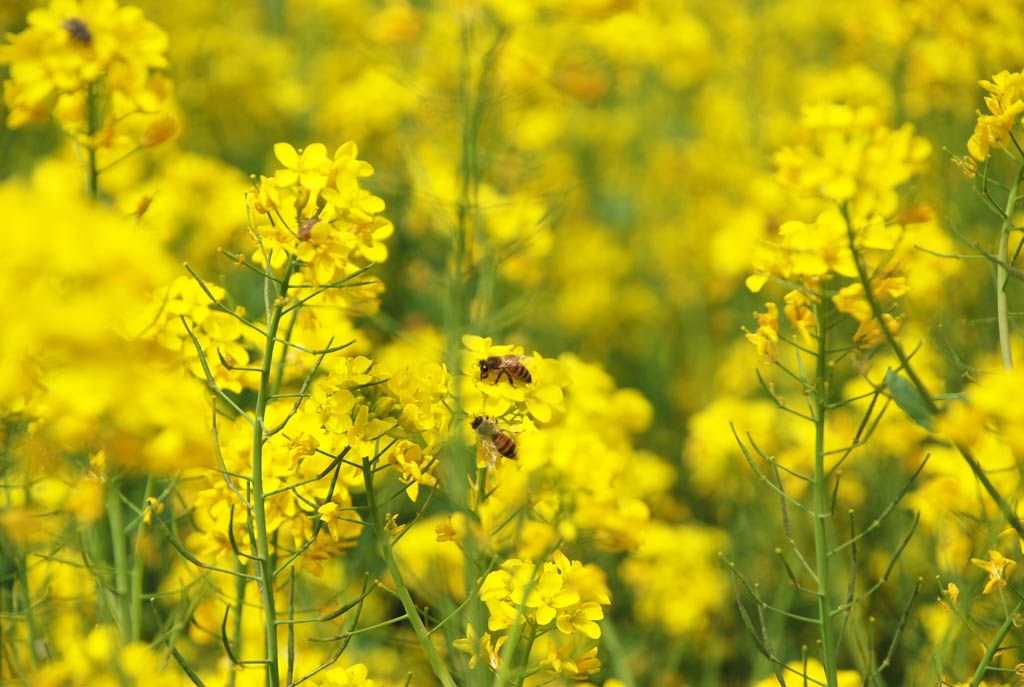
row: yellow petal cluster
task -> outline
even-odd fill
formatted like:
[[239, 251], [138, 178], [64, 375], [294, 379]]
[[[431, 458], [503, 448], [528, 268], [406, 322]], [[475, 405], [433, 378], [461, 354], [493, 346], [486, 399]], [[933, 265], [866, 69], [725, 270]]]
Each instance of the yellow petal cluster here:
[[134, 147], [148, 147], [163, 142], [177, 133], [178, 124], [170, 112], [171, 86], [163, 72], [167, 67], [168, 35], [145, 17], [137, 6], [119, 6], [115, 0], [52, 0], [48, 5], [28, 12], [28, 26], [20, 33], [7, 35], [8, 44], [0, 46], [0, 64], [10, 65], [10, 76], [3, 84], [8, 126], [15, 128], [30, 122], [43, 122], [50, 115], [84, 147], [122, 154]]
[[983, 80], [978, 83], [989, 93], [984, 99], [990, 114], [983, 114], [979, 112], [975, 129], [967, 144], [968, 150], [974, 159], [981, 162], [989, 158], [991, 147], [1010, 147], [1011, 134], [1024, 110], [1024, 72], [1011, 72], [1004, 70], [991, 77], [991, 80]]

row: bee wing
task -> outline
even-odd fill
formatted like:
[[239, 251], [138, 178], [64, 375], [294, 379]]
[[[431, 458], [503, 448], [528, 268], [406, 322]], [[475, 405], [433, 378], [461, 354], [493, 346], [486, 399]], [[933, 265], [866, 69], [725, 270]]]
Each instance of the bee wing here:
[[481, 440], [481, 447], [483, 451], [486, 465], [489, 469], [493, 469], [500, 457], [500, 454], [493, 442], [488, 439]]

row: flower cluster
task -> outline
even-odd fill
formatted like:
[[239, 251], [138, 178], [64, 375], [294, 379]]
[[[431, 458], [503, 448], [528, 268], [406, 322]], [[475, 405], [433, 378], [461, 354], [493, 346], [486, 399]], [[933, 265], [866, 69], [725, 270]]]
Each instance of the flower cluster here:
[[6, 123], [13, 129], [31, 121], [41, 122], [51, 115], [81, 146], [107, 153], [110, 162], [136, 147], [147, 147], [163, 142], [177, 133], [177, 120], [169, 113], [171, 84], [161, 71], [167, 68], [167, 33], [145, 18], [139, 7], [119, 6], [114, 0], [52, 0], [49, 6], [30, 11], [26, 30], [9, 36], [10, 44], [0, 47], [0, 64], [10, 64], [10, 78], [4, 82], [4, 100], [9, 110]]
[[[491, 339], [466, 334], [462, 340], [465, 350], [462, 357], [463, 384], [462, 388], [463, 400], [468, 416], [484, 415], [500, 418], [508, 418], [511, 422], [520, 423], [527, 427], [536, 423], [550, 423], [555, 416], [563, 410], [564, 389], [569, 385], [569, 378], [558, 361], [544, 358], [537, 351], [531, 356], [524, 356], [521, 347], [509, 345], [494, 345]], [[493, 357], [501, 358], [512, 357], [527, 369], [532, 380], [528, 383], [518, 379], [513, 375], [505, 375], [499, 370], [491, 370], [485, 375], [481, 374], [480, 362]]]
[[387, 257], [387, 249], [382, 242], [393, 233], [393, 226], [387, 219], [376, 216], [385, 209], [384, 202], [360, 186], [360, 180], [373, 174], [373, 166], [357, 158], [358, 148], [350, 141], [340, 146], [330, 158], [323, 143], [314, 143], [299, 151], [286, 142], [274, 145], [275, 156], [282, 166], [272, 177], [261, 176], [249, 193], [249, 203], [260, 223], [252, 227], [258, 244], [252, 256], [254, 262], [281, 269], [290, 257], [302, 262], [301, 271], [311, 285], [322, 286], [343, 279], [358, 269], [372, 262], [383, 262]]
[[[0, 365], [0, 535], [4, 563], [0, 682], [53, 684], [175, 682], [249, 687], [279, 680], [331, 687], [430, 683], [437, 664], [451, 667], [447, 686], [479, 682], [484, 665], [522, 684], [589, 684], [619, 671], [634, 684], [686, 684], [714, 674], [721, 682], [755, 684], [767, 669], [743, 634], [716, 551], [724, 550], [767, 591], [785, 577], [767, 578], [780, 497], [809, 502], [815, 432], [799, 415], [823, 388], [825, 465], [844, 456], [850, 438], [872, 430], [870, 460], [844, 461], [825, 535], [841, 545], [848, 509], [862, 526], [930, 454], [906, 495], [921, 524], [905, 551], [914, 569], [875, 590], [878, 639], [894, 627], [884, 608], [905, 608], [906, 578], [955, 577], [971, 623], [999, 605], [965, 598], [1012, 590], [1015, 559], [992, 524], [1000, 512], [955, 450], [897, 414], [882, 370], [905, 368], [879, 344], [898, 335], [924, 383], [935, 391], [937, 430], [970, 450], [1011, 504], [1019, 501], [1024, 418], [1012, 403], [1020, 375], [988, 373], [986, 309], [954, 274], [968, 263], [923, 252], [961, 256], [933, 216], [954, 218], [969, 242], [988, 247], [977, 212], [951, 191], [943, 164], [924, 172], [930, 147], [972, 135], [960, 164], [1003, 218], [1013, 264], [1021, 213], [1006, 210], [995, 150], [1017, 159], [1023, 76], [1003, 71], [984, 81], [986, 112], [972, 119], [978, 77], [1024, 62], [1024, 7], [1014, 3], [863, 0], [856, 12], [807, 0], [732, 3], [516, 0], [258, 3], [134, 0], [16, 0], [0, 3], [0, 65], [9, 135], [0, 139], [0, 203], [8, 230], [0, 257], [4, 334]], [[898, 646], [903, 676], [973, 675], [980, 652], [920, 597]], [[858, 594], [883, 576], [899, 507], [885, 525], [857, 542]], [[757, 465], [778, 462], [777, 492], [758, 491], [729, 424], [758, 438]], [[573, 586], [583, 575], [555, 549], [603, 566], [620, 604]], [[860, 676], [809, 660], [776, 667], [791, 678], [856, 685]], [[600, 629], [621, 660], [601, 670], [593, 635]], [[813, 350], [828, 331], [827, 383], [817, 385]], [[145, 156], [129, 153], [177, 136], [177, 119], [187, 122], [180, 142]], [[819, 641], [795, 623], [781, 650]], [[843, 585], [844, 553], [818, 581]], [[797, 389], [779, 391], [776, 362], [797, 378]], [[133, 636], [151, 642], [161, 660], [137, 656]], [[937, 210], [903, 202], [907, 182]], [[784, 287], [750, 308], [748, 290]], [[495, 454], [493, 427], [517, 447]], [[76, 158], [94, 203], [80, 201]], [[812, 607], [780, 602], [779, 611], [804, 616]], [[481, 594], [497, 630], [479, 623]], [[1011, 637], [991, 655], [1008, 666]], [[620, 647], [600, 617], [614, 615]], [[50, 147], [29, 181], [17, 179]], [[480, 371], [490, 357], [511, 371]], [[756, 308], [747, 341], [737, 331]], [[814, 582], [795, 565], [798, 589]], [[753, 355], [771, 366], [749, 374]], [[1013, 275], [999, 290], [1016, 297]], [[494, 419], [474, 434], [476, 416]]]
[[[205, 421], [207, 403], [200, 388], [187, 383], [174, 355], [151, 340], [153, 320], [152, 297], [170, 277], [173, 267], [166, 255], [133, 223], [113, 211], [86, 203], [74, 183], [67, 184], [69, 168], [55, 163], [41, 167], [32, 184], [7, 184], [0, 188], [0, 202], [10, 209], [7, 217], [18, 230], [10, 233], [3, 258], [2, 283], [9, 293], [18, 293], [31, 308], [20, 307], [20, 300], [8, 299], [0, 309], [8, 322], [4, 336], [5, 354], [0, 360], [0, 407], [8, 419], [34, 423], [24, 440], [40, 452], [44, 446], [57, 451], [74, 446], [92, 453], [106, 447], [111, 464], [162, 471], [209, 463], [211, 457]], [[40, 227], [45, 227], [46, 240], [41, 240]], [[82, 227], [88, 227], [88, 239], [83, 238]]]
[[245, 388], [255, 388], [258, 384], [258, 375], [253, 372], [250, 365], [251, 351], [258, 342], [252, 329], [244, 325], [242, 308], [234, 312], [221, 310], [215, 304], [225, 298], [227, 290], [217, 285], [206, 285], [187, 275], [178, 277], [164, 288], [154, 293], [146, 336], [168, 349], [179, 354], [192, 374], [199, 379], [205, 379], [204, 364], [210, 371], [214, 381], [221, 389], [239, 393]]
[[[484, 579], [478, 594], [489, 610], [488, 631], [476, 643], [476, 630], [469, 624], [465, 638], [456, 643], [456, 647], [471, 654], [474, 661], [482, 655], [492, 671], [500, 668], [500, 650], [508, 635], [497, 638], [492, 645], [492, 633], [505, 632], [513, 625], [524, 623], [530, 628], [530, 637], [545, 637], [547, 649], [539, 665], [556, 674], [563, 673], [575, 677], [597, 672], [601, 664], [596, 660], [596, 647], [583, 650], [576, 648], [579, 643], [601, 638], [601, 628], [596, 622], [604, 617], [602, 607], [611, 603], [603, 573], [597, 567], [570, 560], [560, 551], [555, 551], [551, 559], [538, 566], [529, 560], [509, 559]], [[556, 630], [561, 637], [546, 636]]]
[[849, 215], [858, 221], [874, 216], [889, 216], [899, 208], [898, 188], [921, 171], [931, 152], [931, 145], [925, 138], [915, 135], [913, 125], [906, 124], [893, 131], [885, 125], [881, 113], [875, 108], [830, 104], [807, 105], [803, 110], [801, 124], [809, 140], [805, 145], [783, 148], [774, 155], [780, 181], [803, 194], [816, 195], [849, 208]]
[[989, 158], [991, 147], [998, 146], [1004, 148], [1009, 147], [1013, 128], [1024, 113], [1024, 72], [1010, 72], [1003, 70], [992, 77], [991, 81], [983, 80], [978, 83], [990, 94], [985, 97], [985, 102], [990, 114], [979, 113], [975, 129], [967, 144], [968, 150], [975, 161], [982, 162]]
[[[783, 311], [792, 328], [806, 343], [816, 325], [815, 309], [824, 297], [830, 297], [836, 309], [856, 320], [858, 327], [852, 338], [858, 346], [869, 349], [885, 341], [885, 329], [894, 336], [900, 328], [900, 319], [891, 313], [895, 302], [911, 290], [905, 275], [909, 266], [922, 260], [911, 239], [937, 234], [931, 208], [913, 205], [899, 212], [898, 188], [921, 170], [931, 146], [908, 125], [894, 131], [881, 124], [877, 110], [837, 105], [805, 107], [803, 124], [810, 141], [808, 145], [783, 148], [776, 156], [779, 179], [799, 193], [813, 195], [825, 203], [812, 222], [789, 220], [779, 226], [777, 239], [760, 244], [751, 258], [756, 272], [745, 280], [750, 291], [759, 292], [770, 278], [789, 286]], [[758, 317], [759, 330], [747, 334], [763, 361], [773, 362], [778, 359], [778, 305], [768, 302], [766, 312]], [[866, 295], [861, 278], [870, 279], [871, 296]]]
[[119, 647], [116, 627], [110, 625], [98, 625], [83, 635], [70, 628], [62, 628], [68, 631], [60, 634], [60, 658], [47, 663], [32, 675], [32, 684], [42, 687], [114, 687], [150, 685], [157, 687], [176, 687], [179, 683], [176, 677], [160, 669], [161, 659], [150, 645], [140, 642], [132, 642]]
[[297, 436], [305, 438], [319, 451], [335, 455], [345, 450], [348, 461], [361, 466], [363, 459], [372, 459], [383, 454], [397, 468], [410, 500], [417, 501], [420, 486], [436, 486], [437, 453], [447, 437], [451, 413], [445, 405], [448, 391], [448, 376], [443, 364], [425, 362], [391, 368], [363, 356], [342, 359], [325, 378], [316, 384], [310, 398], [304, 402], [292, 425]]

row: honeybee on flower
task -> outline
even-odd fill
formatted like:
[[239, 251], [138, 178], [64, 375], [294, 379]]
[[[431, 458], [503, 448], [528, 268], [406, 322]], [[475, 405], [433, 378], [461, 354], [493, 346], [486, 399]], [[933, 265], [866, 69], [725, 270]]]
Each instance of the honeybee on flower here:
[[[517, 417], [528, 415], [538, 422], [545, 423], [550, 422], [556, 411], [561, 412], [564, 407], [564, 390], [571, 380], [560, 362], [546, 358], [535, 352], [532, 356], [526, 356], [520, 346], [493, 344], [491, 339], [467, 334], [462, 340], [466, 350], [462, 364], [464, 377], [462, 393], [466, 410], [472, 416], [480, 415], [501, 418], [508, 413]], [[506, 375], [526, 383], [497, 383], [497, 379], [488, 382], [488, 375], [483, 375], [484, 367], [490, 372], [497, 371], [499, 377]]]
[[481, 448], [485, 456], [487, 468], [493, 468], [498, 461], [499, 456], [514, 460], [517, 456], [518, 444], [508, 433], [499, 429], [495, 420], [490, 417], [477, 415], [472, 421], [471, 425], [480, 439]]
[[502, 356], [490, 356], [478, 362], [481, 374], [480, 379], [482, 380], [488, 377], [491, 372], [497, 372], [495, 383], [501, 380], [502, 375], [506, 376], [510, 384], [514, 385], [514, 380], [518, 379], [526, 384], [532, 383], [532, 377], [528, 369], [522, 362], [527, 357], [520, 355], [506, 355]]

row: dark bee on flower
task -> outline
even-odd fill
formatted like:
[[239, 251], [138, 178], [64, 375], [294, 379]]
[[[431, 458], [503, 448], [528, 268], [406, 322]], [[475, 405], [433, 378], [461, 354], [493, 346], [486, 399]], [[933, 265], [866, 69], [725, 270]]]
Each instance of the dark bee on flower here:
[[491, 356], [485, 359], [481, 359], [478, 363], [481, 374], [480, 379], [484, 380], [490, 372], [497, 371], [496, 383], [500, 380], [502, 375], [506, 375], [510, 384], [514, 385], [514, 378], [528, 384], [532, 382], [532, 377], [529, 371], [521, 361], [526, 356], [514, 355], [505, 355], [503, 356]]
[[493, 467], [497, 461], [499, 455], [509, 459], [516, 459], [518, 446], [515, 440], [506, 433], [498, 429], [497, 423], [493, 418], [486, 416], [476, 416], [472, 422], [472, 427], [480, 437], [482, 447], [486, 455], [488, 467]]
[[301, 241], [306, 241], [310, 239], [314, 227], [321, 221], [320, 218], [309, 218], [301, 222], [296, 233], [297, 238]]
[[73, 17], [63, 21], [62, 26], [71, 36], [75, 40], [85, 45], [90, 45], [92, 40], [91, 32], [85, 22], [81, 18]]

